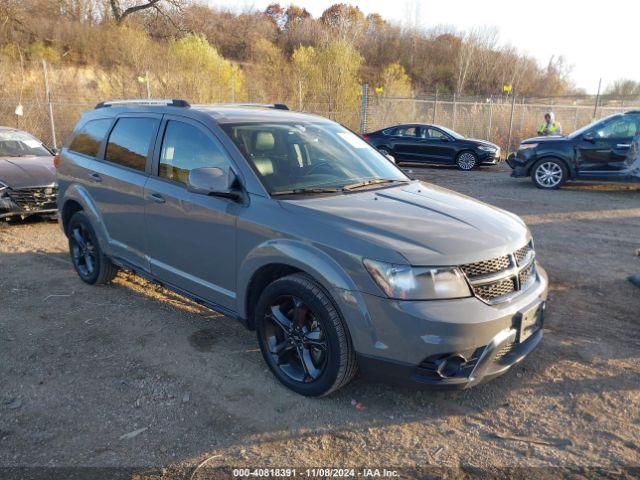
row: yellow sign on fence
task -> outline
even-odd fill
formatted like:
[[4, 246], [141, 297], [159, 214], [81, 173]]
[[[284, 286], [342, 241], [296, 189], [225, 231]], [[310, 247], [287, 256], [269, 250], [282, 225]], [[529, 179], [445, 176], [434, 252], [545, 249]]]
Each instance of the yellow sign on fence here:
[[508, 93], [512, 91], [512, 86], [510, 85], [503, 85], [503, 92]]

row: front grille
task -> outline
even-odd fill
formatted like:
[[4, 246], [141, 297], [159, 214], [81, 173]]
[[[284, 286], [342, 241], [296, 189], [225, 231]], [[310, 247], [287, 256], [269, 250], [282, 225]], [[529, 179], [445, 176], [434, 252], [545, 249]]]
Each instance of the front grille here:
[[513, 293], [516, 289], [516, 285], [512, 278], [508, 278], [497, 282], [475, 287], [474, 288], [476, 295], [487, 301], [492, 301], [500, 297]]
[[48, 187], [42, 187], [15, 189], [8, 190], [8, 194], [11, 199], [15, 203], [23, 210], [28, 211], [38, 211], [55, 209], [56, 207], [57, 187], [53, 186]]
[[467, 277], [475, 295], [487, 303], [494, 304], [504, 300], [509, 296], [528, 287], [535, 275], [535, 268], [533, 260], [535, 254], [532, 243], [528, 243], [511, 254], [487, 260], [466, 264], [460, 267]]
[[463, 265], [460, 267], [468, 277], [474, 277], [496, 273], [508, 269], [511, 265], [511, 261], [509, 256], [505, 256]]
[[515, 251], [514, 255], [518, 264], [518, 265], [522, 265], [524, 262], [525, 264], [528, 257], [533, 250], [532, 244], [530, 243]]

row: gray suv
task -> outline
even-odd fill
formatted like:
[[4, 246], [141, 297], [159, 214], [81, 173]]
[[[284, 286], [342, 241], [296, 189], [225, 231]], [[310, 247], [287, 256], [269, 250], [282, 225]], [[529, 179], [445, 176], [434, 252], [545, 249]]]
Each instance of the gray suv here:
[[131, 271], [236, 319], [255, 331], [264, 359], [278, 380], [294, 391], [307, 396], [324, 396], [349, 382], [358, 371], [374, 378], [432, 386], [468, 387], [501, 374], [520, 361], [540, 343], [548, 282], [545, 272], [537, 263], [529, 230], [517, 216], [436, 186], [410, 179], [390, 161], [355, 134], [336, 123], [320, 117], [287, 111], [285, 106], [217, 105], [191, 107], [183, 100], [105, 102], [83, 115], [67, 145], [61, 150], [58, 169], [60, 224], [68, 239], [72, 261], [80, 278], [91, 285], [109, 283], [120, 268]]

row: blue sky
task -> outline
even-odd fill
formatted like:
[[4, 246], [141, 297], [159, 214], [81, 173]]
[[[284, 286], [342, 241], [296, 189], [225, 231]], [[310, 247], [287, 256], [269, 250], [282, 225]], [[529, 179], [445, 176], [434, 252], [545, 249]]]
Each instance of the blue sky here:
[[[501, 43], [512, 45], [536, 58], [542, 65], [546, 64], [552, 55], [563, 55], [573, 67], [571, 77], [576, 85], [591, 93], [596, 93], [599, 77], [603, 78], [603, 86], [621, 77], [640, 81], [640, 62], [637, 55], [640, 37], [640, 0], [612, 0], [605, 2], [566, 0], [527, 2], [527, 7], [521, 7], [523, 2], [515, 0], [450, 0], [446, 2], [430, 0], [378, 0], [356, 1], [341, 0], [357, 6], [366, 13], [377, 12], [387, 19], [397, 23], [411, 22], [416, 17], [419, 24], [425, 27], [448, 25], [461, 30], [487, 26], [498, 28]], [[275, 0], [203, 0], [210, 5], [236, 10], [252, 8], [262, 10]], [[279, 2], [284, 6], [292, 3], [307, 8], [314, 16], [318, 16], [329, 6], [340, 1], [336, 0], [285, 0]]]

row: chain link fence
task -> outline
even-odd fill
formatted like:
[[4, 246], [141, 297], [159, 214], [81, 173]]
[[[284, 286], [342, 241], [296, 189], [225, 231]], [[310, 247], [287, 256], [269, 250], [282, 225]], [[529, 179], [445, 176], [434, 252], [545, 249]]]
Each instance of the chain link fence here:
[[[249, 91], [244, 97], [250, 102], [262, 102], [287, 103], [291, 109], [316, 114], [333, 120], [362, 133], [374, 131], [392, 125], [410, 123], [425, 123], [442, 125], [471, 138], [485, 139], [497, 144], [507, 153], [516, 147], [522, 139], [534, 136], [547, 111], [553, 111], [566, 134], [597, 119], [616, 113], [640, 108], [640, 98], [600, 97], [591, 96], [536, 98], [527, 98], [520, 96], [485, 96], [463, 97], [435, 94], [408, 98], [377, 95], [363, 84], [360, 105], [341, 109], [316, 98], [312, 95], [298, 96], [298, 92], [279, 92]], [[63, 145], [83, 112], [92, 108], [103, 99], [77, 95], [54, 84], [49, 97], [44, 84], [41, 91], [33, 91], [20, 99], [0, 92], [0, 125], [15, 127], [30, 132], [50, 146]]]

